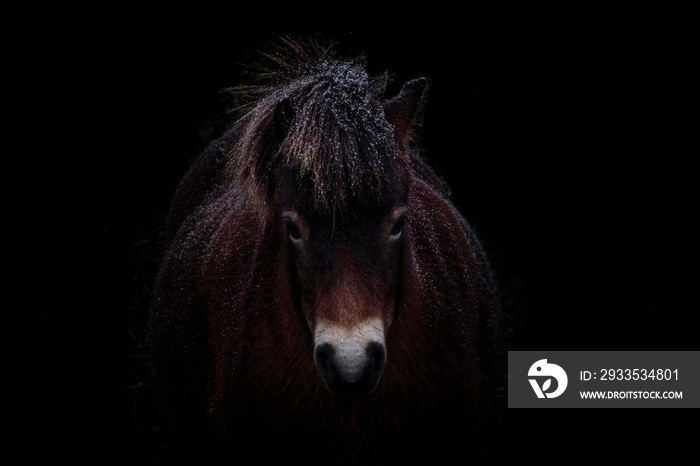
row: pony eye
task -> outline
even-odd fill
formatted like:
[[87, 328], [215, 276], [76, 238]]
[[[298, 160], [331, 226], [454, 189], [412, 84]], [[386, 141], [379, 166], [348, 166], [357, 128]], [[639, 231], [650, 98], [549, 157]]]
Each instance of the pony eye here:
[[394, 240], [398, 239], [401, 235], [403, 228], [405, 224], [405, 216], [402, 215], [397, 219], [392, 228], [390, 231], [389, 236], [390, 239]]
[[299, 242], [302, 238], [302, 234], [300, 229], [297, 224], [290, 219], [286, 221], [286, 230], [289, 237], [293, 242]]

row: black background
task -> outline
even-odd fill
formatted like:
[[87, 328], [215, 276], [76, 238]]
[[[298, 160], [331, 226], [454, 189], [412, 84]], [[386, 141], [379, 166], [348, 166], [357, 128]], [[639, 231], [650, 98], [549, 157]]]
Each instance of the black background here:
[[[144, 239], [153, 242], [178, 181], [206, 141], [226, 124], [226, 102], [219, 90], [249, 82], [244, 65], [273, 33], [316, 34], [339, 41], [337, 48], [351, 57], [365, 51], [370, 75], [389, 70], [397, 76], [388, 94], [412, 77], [427, 76], [431, 82], [419, 136], [429, 161], [451, 186], [454, 202], [480, 235], [502, 281], [511, 350], [697, 350], [695, 237], [697, 212], [696, 176], [697, 134], [694, 67], [698, 57], [682, 12], [546, 12], [442, 13], [434, 19], [418, 10], [412, 17], [328, 25], [319, 20], [302, 23], [214, 11], [100, 14], [75, 26], [63, 28], [40, 46], [39, 81], [52, 86], [50, 94], [34, 87], [30, 94], [40, 96], [31, 125], [51, 142], [44, 168], [51, 194], [45, 203], [56, 216], [43, 243], [49, 259], [42, 273], [58, 286], [40, 313], [45, 394], [37, 425], [63, 451], [80, 455], [95, 448], [105, 455], [147, 459], [134, 391], [141, 382], [142, 364], [133, 354], [144, 314], [132, 311], [151, 286], [152, 265], [143, 265]], [[617, 410], [613, 413], [532, 410], [504, 412], [496, 457], [514, 460], [534, 453], [526, 445], [549, 441], [595, 457], [602, 444], [616, 455], [676, 454], [684, 448], [683, 430], [668, 413], [650, 415], [648, 410]], [[649, 445], [630, 443], [647, 438]]]

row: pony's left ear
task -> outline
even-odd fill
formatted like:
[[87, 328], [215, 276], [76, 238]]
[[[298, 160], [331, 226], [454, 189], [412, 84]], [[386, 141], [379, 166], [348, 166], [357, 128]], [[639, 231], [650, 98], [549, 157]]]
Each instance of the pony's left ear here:
[[422, 77], [406, 82], [403, 86], [400, 92], [395, 96], [384, 104], [384, 110], [387, 120], [394, 126], [397, 141], [401, 151], [405, 150], [411, 138], [411, 131], [417, 115], [420, 106], [424, 98], [425, 92], [428, 85], [428, 78]]

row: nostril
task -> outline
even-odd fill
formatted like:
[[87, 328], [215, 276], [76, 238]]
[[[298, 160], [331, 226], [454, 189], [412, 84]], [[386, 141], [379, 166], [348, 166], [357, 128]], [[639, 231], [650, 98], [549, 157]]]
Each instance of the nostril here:
[[318, 361], [325, 362], [336, 352], [330, 343], [324, 343], [316, 347], [316, 358]]
[[369, 371], [371, 379], [377, 379], [383, 370], [386, 358], [386, 349], [384, 345], [378, 342], [371, 342], [367, 344], [366, 351], [368, 358]]
[[369, 357], [375, 360], [379, 361], [383, 361], [385, 357], [386, 350], [384, 345], [378, 342], [371, 342], [367, 344], [366, 351]]
[[335, 350], [330, 343], [324, 343], [317, 346], [315, 350], [315, 362], [318, 369], [322, 376], [327, 380], [331, 379], [333, 371], [332, 366], [333, 365], [332, 361]]

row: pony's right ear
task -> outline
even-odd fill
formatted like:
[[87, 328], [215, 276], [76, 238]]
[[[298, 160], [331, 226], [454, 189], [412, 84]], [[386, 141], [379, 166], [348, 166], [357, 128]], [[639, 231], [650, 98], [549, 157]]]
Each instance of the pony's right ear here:
[[411, 130], [414, 123], [421, 103], [422, 103], [428, 83], [428, 78], [422, 77], [406, 82], [403, 86], [399, 93], [384, 104], [384, 110], [386, 118], [395, 128], [396, 139], [402, 151], [405, 150], [411, 137]]
[[278, 143], [282, 143], [284, 140], [291, 126], [294, 115], [294, 111], [288, 98], [285, 97], [279, 102], [275, 108], [273, 121], [274, 132]]

